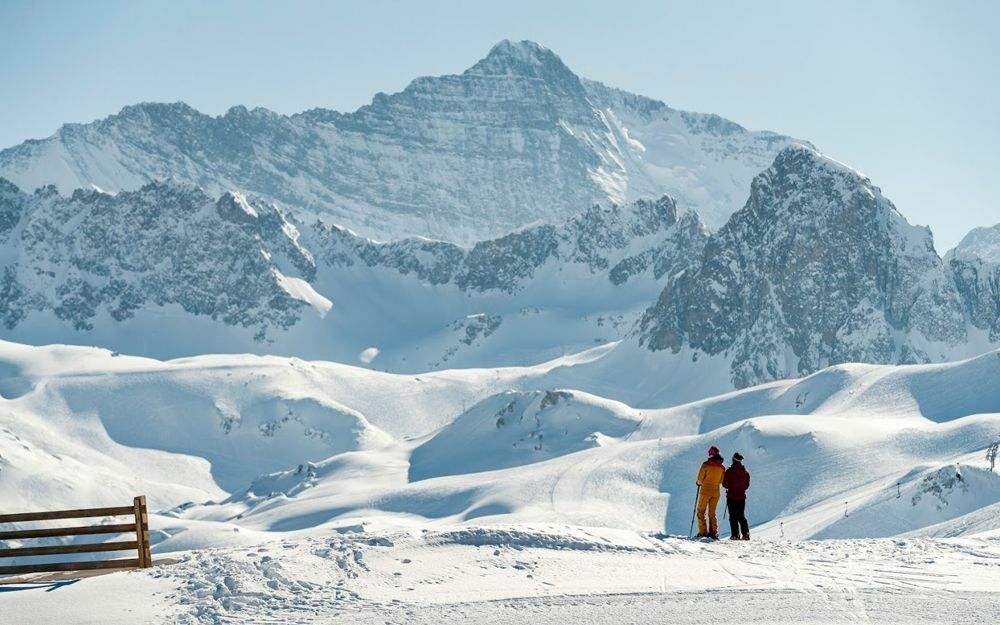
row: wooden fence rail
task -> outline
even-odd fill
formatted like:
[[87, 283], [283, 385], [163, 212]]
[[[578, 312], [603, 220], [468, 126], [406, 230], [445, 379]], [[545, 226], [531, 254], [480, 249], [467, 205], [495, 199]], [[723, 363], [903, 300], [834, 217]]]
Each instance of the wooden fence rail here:
[[0, 524], [67, 519], [119, 516], [133, 516], [132, 522], [113, 524], [0, 531], [0, 541], [8, 540], [108, 534], [132, 534], [136, 538], [112, 542], [9, 548], [0, 548], [0, 559], [63, 554], [97, 553], [136, 550], [137, 558], [71, 562], [58, 562], [0, 566], [0, 575], [13, 575], [26, 573], [126, 568], [146, 568], [152, 566], [149, 538], [148, 514], [145, 496], [134, 497], [133, 505], [129, 506], [11, 514], [0, 515]]

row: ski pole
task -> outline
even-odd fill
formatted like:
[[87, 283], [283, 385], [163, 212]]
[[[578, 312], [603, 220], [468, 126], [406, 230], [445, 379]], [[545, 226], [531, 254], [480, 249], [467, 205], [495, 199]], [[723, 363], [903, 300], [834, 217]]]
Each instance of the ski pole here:
[[725, 521], [728, 510], [728, 500], [727, 498], [727, 502], [724, 508], [723, 521], [724, 519]]
[[699, 484], [696, 493], [694, 509], [693, 508], [691, 524], [689, 532], [689, 538], [693, 537], [693, 531], [696, 514], [697, 510], [697, 506], [698, 500], [700, 496], [700, 486]]

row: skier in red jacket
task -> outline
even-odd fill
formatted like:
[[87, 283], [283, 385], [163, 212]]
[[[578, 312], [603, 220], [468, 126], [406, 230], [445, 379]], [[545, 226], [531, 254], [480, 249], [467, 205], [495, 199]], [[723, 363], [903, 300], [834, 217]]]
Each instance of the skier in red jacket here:
[[722, 485], [727, 490], [727, 507], [730, 519], [731, 535], [730, 540], [750, 540], [748, 522], [745, 515], [746, 493], [750, 486], [750, 474], [742, 464], [743, 458], [738, 452], [733, 455], [731, 466], [725, 472]]

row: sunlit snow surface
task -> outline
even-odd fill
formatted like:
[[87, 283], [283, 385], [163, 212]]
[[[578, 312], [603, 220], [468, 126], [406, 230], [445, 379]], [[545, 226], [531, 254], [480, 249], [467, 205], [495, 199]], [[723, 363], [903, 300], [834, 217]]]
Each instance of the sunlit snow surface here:
[[53, 622], [61, 615], [74, 615], [74, 622], [110, 625], [141, 623], [222, 624], [226, 623], [463, 624], [469, 623], [534, 624], [704, 623], [706, 614], [725, 615], [726, 622], [771, 624], [816, 623], [989, 623], [997, 616], [1000, 548], [996, 540], [890, 539], [804, 542], [777, 540], [708, 544], [622, 531], [537, 525], [513, 527], [474, 527], [345, 533], [309, 538], [259, 539], [252, 545], [179, 553], [180, 562], [143, 571], [93, 578], [45, 592], [50, 586], [19, 585], [3, 596], [4, 616], [20, 623]]
[[[881, 622], [946, 622], [954, 609], [973, 620], [994, 607], [1000, 574], [1000, 476], [987, 470], [984, 450], [1000, 433], [1000, 351], [962, 362], [904, 367], [847, 365], [671, 408], [637, 408], [572, 388], [575, 370], [583, 383], [613, 350], [597, 350], [528, 368], [454, 370], [399, 376], [336, 363], [258, 356], [206, 356], [163, 362], [79, 347], [33, 347], [0, 342], [0, 499], [5, 510], [120, 504], [139, 492], [150, 496], [154, 555], [181, 559], [179, 564], [80, 582], [91, 597], [112, 592], [135, 598], [93, 606], [94, 622], [115, 623], [121, 608], [150, 616], [143, 622], [467, 622], [520, 622], [525, 610], [538, 614], [537, 622], [623, 622], [673, 610], [656, 622], [692, 622], [705, 605], [757, 605], [745, 622], [789, 622], [824, 609], [830, 622], [853, 622], [874, 611], [892, 610]], [[710, 443], [743, 454], [754, 477], [748, 509], [754, 541], [705, 545], [662, 536], [687, 535], [694, 496], [693, 476]], [[41, 601], [35, 589], [2, 596], [8, 614], [66, 610], [85, 595], [67, 586]]]
[[[453, 524], [471, 521], [540, 522], [680, 533], [688, 529], [695, 471], [709, 445], [719, 445], [727, 455], [740, 450], [754, 476], [750, 514], [757, 536], [795, 538], [892, 536], [915, 531], [943, 536], [975, 534], [992, 528], [962, 518], [1000, 501], [1000, 478], [986, 469], [985, 448], [1000, 435], [1000, 351], [957, 363], [911, 366], [840, 365], [799, 380], [781, 381], [670, 408], [636, 407], [580, 390], [606, 358], [621, 358], [618, 350], [595, 350], [533, 367], [455, 370], [413, 375], [390, 374], [336, 363], [261, 356], [206, 356], [162, 362], [112, 354], [104, 350], [63, 346], [35, 347], [0, 342], [0, 452], [4, 459], [0, 490], [5, 507], [26, 508], [42, 500], [55, 507], [76, 507], [120, 500], [137, 491], [148, 492], [154, 509], [162, 511], [159, 551], [204, 545], [192, 523], [209, 520], [257, 532], [326, 530], [341, 525]], [[597, 372], [608, 379], [638, 373], [614, 361]]]

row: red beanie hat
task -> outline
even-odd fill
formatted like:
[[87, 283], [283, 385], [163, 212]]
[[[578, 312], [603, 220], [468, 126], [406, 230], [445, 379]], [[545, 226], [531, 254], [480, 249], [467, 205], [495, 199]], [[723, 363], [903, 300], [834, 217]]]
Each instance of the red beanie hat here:
[[719, 450], [716, 446], [712, 445], [708, 450], [708, 456], [710, 457], [719, 454]]

